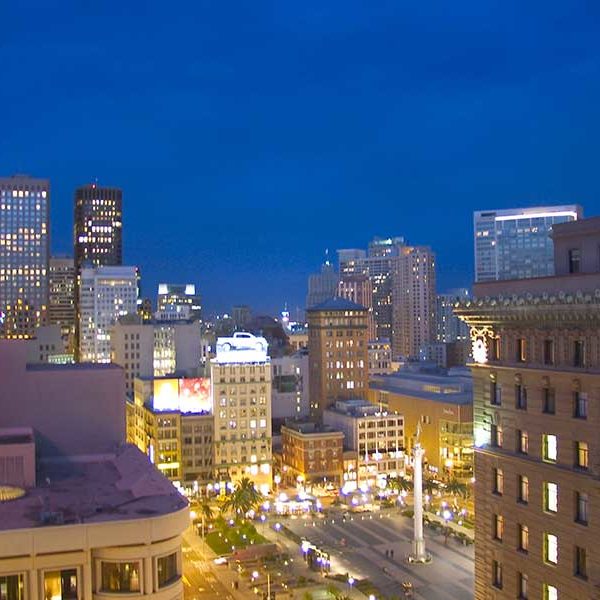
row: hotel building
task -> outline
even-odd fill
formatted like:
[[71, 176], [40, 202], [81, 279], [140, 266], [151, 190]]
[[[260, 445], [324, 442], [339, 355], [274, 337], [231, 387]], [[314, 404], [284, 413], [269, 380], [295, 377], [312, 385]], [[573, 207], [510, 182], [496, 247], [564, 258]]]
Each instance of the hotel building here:
[[214, 442], [215, 452], [214, 461], [215, 477], [219, 482], [236, 481], [244, 477], [250, 477], [264, 494], [272, 488], [272, 452], [271, 361], [267, 353], [267, 341], [263, 338], [256, 338], [250, 334], [236, 333], [234, 337], [217, 339], [216, 356], [211, 362], [211, 380], [214, 417]]
[[541, 598], [551, 600], [599, 597], [600, 559], [597, 550], [600, 485], [600, 446], [598, 439], [600, 420], [600, 217], [553, 225], [555, 276], [475, 284], [473, 301], [464, 303], [456, 312], [470, 325], [473, 348], [476, 524], [475, 551], [475, 599]]

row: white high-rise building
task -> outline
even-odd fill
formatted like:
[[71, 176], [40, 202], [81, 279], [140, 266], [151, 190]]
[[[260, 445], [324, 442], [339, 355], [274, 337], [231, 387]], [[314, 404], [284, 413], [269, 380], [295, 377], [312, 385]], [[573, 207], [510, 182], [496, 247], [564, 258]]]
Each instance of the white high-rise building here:
[[137, 309], [138, 285], [138, 271], [137, 267], [115, 266], [103, 266], [95, 268], [85, 268], [81, 270], [79, 286], [79, 362], [111, 363], [111, 341], [110, 336], [112, 328], [119, 318], [128, 314], [135, 314]]
[[511, 209], [479, 211], [474, 213], [475, 282], [516, 279], [550, 276], [554, 275], [553, 243], [550, 234], [553, 225], [583, 218], [583, 208], [578, 205], [558, 205]]
[[236, 481], [244, 477], [250, 477], [262, 493], [267, 493], [272, 487], [271, 365], [270, 358], [267, 353], [267, 343], [265, 339], [238, 331], [232, 338], [218, 338], [216, 346], [216, 357], [211, 362], [211, 381], [214, 416], [215, 477], [219, 482]]
[[45, 323], [47, 315], [48, 301], [49, 228], [50, 200], [49, 180], [38, 179], [23, 175], [16, 175], [8, 178], [0, 178], [0, 337], [19, 339], [34, 337], [35, 328]]

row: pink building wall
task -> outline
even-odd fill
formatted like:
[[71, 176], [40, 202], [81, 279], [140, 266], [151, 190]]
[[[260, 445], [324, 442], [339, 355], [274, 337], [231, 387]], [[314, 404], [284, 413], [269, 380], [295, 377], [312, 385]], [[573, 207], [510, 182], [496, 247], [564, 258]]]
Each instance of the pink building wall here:
[[125, 442], [125, 380], [122, 368], [114, 364], [26, 365], [27, 347], [26, 342], [14, 340], [0, 340], [0, 428], [15, 427], [33, 427], [35, 434], [38, 453], [41, 458], [112, 453], [118, 445]]

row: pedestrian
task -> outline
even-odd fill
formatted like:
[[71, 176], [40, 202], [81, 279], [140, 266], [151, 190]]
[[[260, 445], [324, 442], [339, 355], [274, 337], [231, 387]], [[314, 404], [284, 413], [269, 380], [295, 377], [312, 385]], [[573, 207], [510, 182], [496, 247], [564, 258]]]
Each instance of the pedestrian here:
[[392, 548], [390, 551], [391, 558], [393, 561], [394, 555], [394, 551]]

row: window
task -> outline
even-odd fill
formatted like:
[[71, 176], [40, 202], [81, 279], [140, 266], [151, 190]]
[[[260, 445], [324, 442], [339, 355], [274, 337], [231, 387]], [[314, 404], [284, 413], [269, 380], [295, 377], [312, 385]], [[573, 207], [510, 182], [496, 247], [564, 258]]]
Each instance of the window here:
[[493, 515], [493, 537], [495, 540], [502, 541], [503, 537], [504, 527], [504, 518], [500, 515]]
[[579, 248], [569, 249], [568, 253], [569, 273], [580, 273], [581, 254]]
[[588, 412], [588, 398], [586, 393], [582, 393], [578, 391], [573, 392], [573, 416], [576, 418], [586, 419]]
[[499, 495], [503, 495], [503, 470], [496, 467], [493, 471], [493, 492]]
[[527, 390], [523, 385], [517, 384], [519, 385], [515, 385], [515, 405], [517, 409], [523, 410], [527, 410]]
[[558, 540], [557, 536], [549, 533], [544, 533], [544, 558], [545, 562], [556, 565], [558, 562]]
[[157, 559], [157, 564], [158, 584], [159, 588], [167, 586], [179, 579], [180, 576], [178, 566], [177, 553], [173, 553]]
[[492, 564], [492, 582], [493, 586], [499, 589], [502, 589], [502, 574], [503, 576], [502, 570], [502, 566], [499, 562], [494, 560]]
[[528, 503], [529, 497], [529, 484], [527, 476], [519, 475], [518, 478], [518, 501], [521, 503]]
[[542, 392], [543, 396], [542, 401], [542, 408], [544, 413], [549, 414], [555, 414], [555, 392], [554, 388], [544, 387]]
[[517, 573], [517, 598], [520, 600], [528, 600], [528, 576], [522, 573]]
[[[62, 600], [77, 599], [77, 569], [68, 569], [60, 571], [48, 571], [44, 573], [44, 590], [45, 598], [50, 598], [58, 600]], [[0, 594], [0, 599], [5, 597]]]
[[588, 469], [589, 463], [589, 450], [587, 442], [576, 441], [574, 444], [575, 462], [575, 467], [582, 469]]
[[585, 361], [585, 347], [584, 342], [580, 340], [576, 340], [573, 344], [573, 367], [584, 367]]
[[523, 338], [518, 338], [516, 341], [516, 362], [526, 362], [526, 340]]
[[502, 427], [494, 424], [491, 424], [491, 445], [495, 447], [501, 448], [503, 444], [503, 431]]
[[529, 548], [529, 531], [527, 526], [519, 524], [518, 527], [518, 549], [523, 552], [528, 552]]
[[25, 600], [24, 587], [24, 576], [21, 574], [16, 574], [14, 575], [6, 575], [0, 576], [0, 600]]
[[550, 482], [544, 482], [544, 510], [547, 512], [556, 513], [558, 510], [558, 484]]
[[501, 406], [501, 388], [496, 381], [490, 381], [490, 402], [492, 405]]
[[501, 349], [500, 338], [498, 337], [494, 337], [491, 341], [491, 360], [496, 360], [494, 361], [500, 360], [500, 355]]
[[140, 562], [105, 562], [103, 561], [101, 565], [101, 578], [102, 576], [101, 588], [103, 592], [124, 593], [141, 592], [140, 584], [141, 580], [140, 571]]
[[521, 430], [517, 430], [517, 451], [523, 454], [528, 454], [528, 432]]
[[574, 550], [574, 574], [579, 577], [587, 579], [587, 566], [586, 553], [586, 549], [575, 545]]
[[547, 434], [543, 434], [542, 438], [543, 444], [543, 460], [550, 462], [556, 462], [557, 458], [557, 438], [555, 435]]
[[543, 600], [558, 600], [558, 591], [556, 587], [547, 584], [543, 584]]
[[588, 519], [588, 495], [584, 493], [575, 492], [575, 521], [580, 524], [587, 525]]
[[543, 347], [543, 359], [544, 365], [554, 365], [554, 341], [551, 339], [545, 339]]

